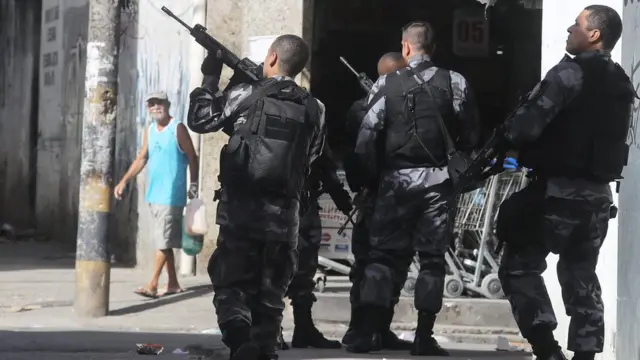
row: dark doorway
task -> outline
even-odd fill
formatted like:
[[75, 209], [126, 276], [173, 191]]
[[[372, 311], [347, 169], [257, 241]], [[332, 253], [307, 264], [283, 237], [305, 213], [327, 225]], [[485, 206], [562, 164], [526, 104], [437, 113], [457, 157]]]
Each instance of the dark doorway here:
[[345, 57], [357, 71], [366, 73], [373, 81], [377, 79], [376, 66], [379, 56], [390, 51], [400, 51], [401, 27], [410, 21], [421, 20], [429, 21], [435, 29], [437, 46], [432, 60], [439, 66], [459, 72], [467, 78], [478, 101], [485, 132], [489, 132], [498, 123], [502, 122], [506, 113], [514, 106], [519, 96], [529, 91], [540, 78], [541, 34], [542, 9], [529, 9], [515, 1], [500, 1], [485, 12], [485, 6], [474, 0], [352, 0], [348, 1], [325, 0], [315, 1], [311, 87], [313, 93], [326, 104], [330, 146], [339, 154], [342, 143], [344, 116], [352, 102], [365, 96], [355, 77], [339, 60], [340, 55]]

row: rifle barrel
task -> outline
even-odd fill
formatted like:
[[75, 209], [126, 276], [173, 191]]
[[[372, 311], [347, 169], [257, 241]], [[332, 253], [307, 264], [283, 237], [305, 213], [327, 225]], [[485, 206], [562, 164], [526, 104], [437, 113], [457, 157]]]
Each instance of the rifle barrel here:
[[187, 28], [191, 33], [193, 30], [193, 28], [187, 24], [178, 17], [171, 11], [166, 7], [164, 6], [162, 6], [161, 10], [178, 22], [184, 27]]
[[339, 58], [342, 63], [354, 74], [358, 77], [360, 76], [356, 70], [349, 64], [345, 58], [341, 57]]

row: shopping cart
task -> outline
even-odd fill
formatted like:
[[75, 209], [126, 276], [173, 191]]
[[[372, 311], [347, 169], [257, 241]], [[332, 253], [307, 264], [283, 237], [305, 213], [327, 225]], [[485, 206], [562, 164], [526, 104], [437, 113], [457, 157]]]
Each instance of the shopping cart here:
[[527, 181], [525, 169], [518, 169], [504, 172], [487, 179], [483, 187], [462, 195], [458, 200], [454, 229], [456, 246], [452, 258], [464, 282], [464, 287], [474, 293], [492, 299], [504, 297], [501, 284], [497, 276], [499, 259], [499, 255], [493, 254], [497, 243], [495, 235], [495, 225], [500, 204], [512, 194], [525, 186]]

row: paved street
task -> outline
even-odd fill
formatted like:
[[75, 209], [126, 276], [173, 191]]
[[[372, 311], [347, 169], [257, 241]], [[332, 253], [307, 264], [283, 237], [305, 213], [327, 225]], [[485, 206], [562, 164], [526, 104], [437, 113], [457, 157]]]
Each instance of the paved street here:
[[[21, 360], [42, 358], [48, 360], [68, 359], [101, 360], [133, 359], [141, 357], [135, 351], [136, 343], [154, 343], [163, 345], [164, 349], [160, 356], [167, 359], [228, 359], [228, 353], [220, 341], [218, 335], [150, 333], [71, 331], [24, 331], [20, 332], [0, 331], [0, 357], [4, 360]], [[296, 349], [281, 352], [281, 359], [410, 359], [409, 354], [402, 352], [382, 352], [359, 356], [354, 356], [342, 350], [307, 350]], [[447, 347], [452, 349], [453, 356], [447, 359], [489, 359], [518, 360], [531, 359], [528, 355], [493, 351], [489, 346], [481, 345], [447, 344]], [[191, 348], [191, 354], [174, 354], [175, 350], [188, 352]]]
[[[131, 359], [140, 356], [135, 353], [136, 343], [157, 343], [166, 347], [161, 355], [166, 358], [189, 359], [187, 354], [173, 354], [174, 351], [196, 344], [212, 353], [209, 359], [225, 358], [226, 351], [220, 341], [212, 303], [212, 292], [208, 277], [200, 276], [181, 279], [185, 293], [154, 300], [144, 299], [134, 294], [133, 290], [148, 280], [148, 273], [130, 269], [114, 268], [111, 273], [110, 316], [96, 319], [81, 319], [73, 313], [74, 282], [73, 259], [62, 255], [44, 245], [38, 245], [38, 253], [45, 254], [35, 257], [32, 250], [20, 251], [20, 246], [0, 245], [0, 360], [43, 359], [51, 360], [66, 359]], [[495, 344], [459, 344], [452, 338], [441, 338], [443, 346], [454, 349], [455, 359], [530, 359], [522, 353], [495, 352]], [[379, 353], [354, 357], [344, 351], [292, 350], [282, 353], [281, 359], [347, 359], [352, 358], [375, 359], [410, 359], [407, 353]], [[340, 338], [346, 329], [344, 324], [348, 318], [327, 322], [317, 321], [319, 327], [329, 337]], [[290, 308], [285, 314], [285, 336], [290, 337], [292, 326]], [[322, 311], [328, 311], [327, 307], [317, 306]], [[410, 329], [412, 324], [404, 324], [405, 328]], [[319, 304], [325, 301], [320, 296]], [[346, 301], [341, 306], [349, 306]]]

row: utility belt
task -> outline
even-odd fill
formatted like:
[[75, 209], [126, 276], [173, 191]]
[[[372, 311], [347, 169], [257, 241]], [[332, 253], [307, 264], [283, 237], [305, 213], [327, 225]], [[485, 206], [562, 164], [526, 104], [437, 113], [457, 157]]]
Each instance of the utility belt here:
[[[496, 235], [499, 241], [494, 253], [499, 254], [502, 250], [505, 244], [516, 247], [523, 246], [542, 240], [541, 236], [547, 236], [539, 232], [543, 224], [543, 218], [549, 210], [553, 213], [558, 210], [546, 197], [546, 181], [552, 176], [537, 174], [531, 174], [532, 182], [528, 184], [526, 188], [512, 195], [501, 203], [496, 223]], [[578, 200], [573, 201], [569, 200], [562, 207], [562, 212], [567, 211], [580, 217], [585, 217], [581, 212], [587, 204]], [[617, 217], [618, 209], [613, 203], [609, 208], [609, 220]], [[574, 179], [583, 179], [583, 177], [577, 177]], [[594, 205], [595, 210], [598, 205]]]

